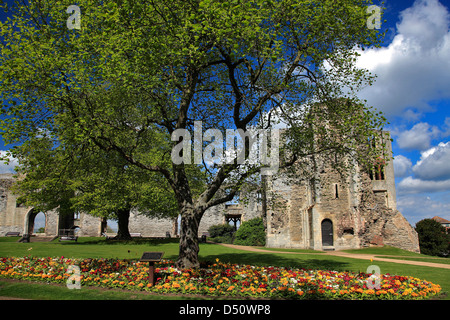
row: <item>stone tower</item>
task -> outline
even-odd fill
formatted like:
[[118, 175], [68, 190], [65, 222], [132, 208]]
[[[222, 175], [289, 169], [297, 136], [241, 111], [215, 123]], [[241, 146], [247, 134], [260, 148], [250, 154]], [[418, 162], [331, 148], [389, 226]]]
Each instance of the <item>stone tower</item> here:
[[[296, 248], [322, 250], [339, 250], [384, 244], [419, 253], [419, 245], [416, 231], [396, 208], [396, 200], [394, 174], [392, 159], [385, 159], [385, 164], [376, 166], [370, 173], [357, 166], [351, 175], [344, 177], [340, 176], [336, 171], [322, 163], [318, 164], [316, 175], [318, 179], [300, 179], [295, 184], [287, 183], [286, 179], [280, 176], [272, 176], [267, 179], [267, 198], [277, 205], [268, 205], [266, 214], [267, 224], [267, 247]], [[387, 154], [392, 154], [389, 133], [383, 132]]]

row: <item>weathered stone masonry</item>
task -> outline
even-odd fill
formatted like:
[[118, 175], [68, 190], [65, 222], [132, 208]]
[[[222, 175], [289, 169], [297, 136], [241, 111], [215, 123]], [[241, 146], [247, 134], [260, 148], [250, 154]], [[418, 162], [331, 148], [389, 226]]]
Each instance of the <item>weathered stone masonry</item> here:
[[[268, 206], [267, 215], [267, 247], [274, 247], [313, 249], [317, 250], [332, 249], [337, 250], [384, 244], [419, 253], [419, 246], [417, 234], [413, 228], [396, 208], [396, 200], [394, 174], [392, 160], [388, 158], [384, 167], [370, 178], [369, 174], [356, 166], [353, 175], [346, 177], [341, 177], [334, 170], [319, 162], [316, 174], [318, 179], [310, 180], [301, 180], [294, 184], [288, 184], [282, 174], [274, 176], [267, 180], [268, 198], [275, 195], [277, 199], [271, 202], [277, 204]], [[389, 134], [385, 131], [386, 149], [391, 155], [391, 144], [389, 138]]]

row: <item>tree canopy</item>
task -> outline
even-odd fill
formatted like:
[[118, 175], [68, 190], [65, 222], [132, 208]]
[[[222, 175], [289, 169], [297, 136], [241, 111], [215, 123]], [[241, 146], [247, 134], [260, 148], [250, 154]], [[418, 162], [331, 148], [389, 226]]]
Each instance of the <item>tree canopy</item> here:
[[[367, 28], [369, 2], [361, 0], [245, 0], [241, 1], [183, 0], [115, 1], [81, 0], [77, 2], [81, 13], [80, 29], [67, 27], [69, 1], [35, 2], [15, 5], [13, 18], [1, 23], [0, 92], [3, 101], [2, 110], [5, 115], [1, 123], [3, 139], [9, 143], [36, 140], [43, 132], [51, 133], [58, 145], [68, 151], [75, 145], [87, 143], [98, 151], [119, 156], [130, 165], [163, 178], [172, 190], [182, 217], [178, 265], [184, 267], [198, 266], [198, 225], [205, 210], [233, 198], [246, 180], [259, 172], [261, 165], [244, 166], [237, 161], [218, 165], [173, 163], [170, 150], [180, 141], [171, 141], [171, 135], [178, 129], [193, 130], [195, 121], [201, 121], [203, 129], [229, 129], [272, 128], [278, 119], [287, 123], [288, 148], [286, 166], [312, 154], [323, 154], [345, 167], [345, 155], [356, 161], [370, 163], [378, 151], [363, 147], [383, 124], [385, 119], [357, 99], [356, 92], [363, 86], [371, 84], [375, 77], [355, 67], [356, 49], [378, 45], [382, 35], [376, 30]], [[188, 174], [191, 167], [197, 165], [204, 178]], [[84, 148], [76, 148], [76, 158], [85, 157]], [[200, 180], [207, 181], [204, 189], [196, 188]]]

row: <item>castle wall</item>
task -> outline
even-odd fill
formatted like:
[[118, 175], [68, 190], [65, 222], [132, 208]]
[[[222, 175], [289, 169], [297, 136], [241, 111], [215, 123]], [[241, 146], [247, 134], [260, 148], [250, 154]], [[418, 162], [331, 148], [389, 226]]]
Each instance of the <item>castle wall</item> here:
[[141, 233], [143, 237], [165, 237], [168, 231], [173, 237], [173, 219], [166, 219], [150, 218], [135, 211], [130, 212], [129, 229], [130, 233]]
[[[75, 222], [77, 223], [72, 223], [80, 228], [77, 234], [79, 236], [85, 236], [96, 237], [101, 236], [103, 231], [102, 228], [102, 219], [98, 217], [95, 217], [86, 213], [80, 213], [79, 220]], [[70, 220], [70, 215], [69, 218]]]
[[[17, 196], [10, 190], [15, 180], [12, 174], [2, 174], [0, 177], [0, 236], [4, 236], [8, 232], [20, 232], [21, 235], [29, 233], [30, 226], [30, 215], [33, 220], [36, 213], [33, 208], [17, 206]], [[58, 235], [60, 229], [69, 229], [73, 227], [79, 227], [77, 235], [82, 237], [85, 236], [97, 237], [102, 235], [104, 225], [101, 218], [92, 216], [87, 213], [81, 212], [75, 218], [73, 213], [69, 212], [62, 214], [57, 210], [44, 212], [46, 219], [45, 229], [46, 235], [53, 236]], [[261, 205], [257, 203], [256, 197], [251, 197], [249, 201], [243, 205], [228, 205], [222, 204], [207, 210], [204, 215], [200, 223], [198, 232], [199, 236], [207, 233], [210, 226], [220, 224], [226, 223], [225, 215], [230, 214], [240, 215], [242, 222], [261, 215]], [[140, 233], [144, 237], [165, 237], [168, 231], [172, 237], [178, 232], [174, 230], [174, 219], [164, 218], [153, 218], [143, 215], [135, 211], [130, 212], [129, 229], [130, 233]]]
[[19, 232], [22, 234], [27, 225], [27, 217], [29, 213], [31, 208], [24, 207], [22, 206], [18, 206], [16, 202], [16, 197], [10, 189], [14, 182], [15, 181], [12, 174], [2, 174], [0, 178], [0, 235], [2, 236], [9, 232]]

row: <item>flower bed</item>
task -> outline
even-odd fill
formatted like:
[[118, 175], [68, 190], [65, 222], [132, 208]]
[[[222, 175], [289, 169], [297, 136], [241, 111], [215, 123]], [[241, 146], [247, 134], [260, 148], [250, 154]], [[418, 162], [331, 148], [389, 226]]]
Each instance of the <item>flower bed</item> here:
[[80, 271], [81, 285], [146, 291], [158, 293], [173, 293], [232, 296], [232, 297], [245, 296], [268, 298], [309, 299], [424, 299], [438, 294], [441, 290], [440, 286], [427, 281], [411, 277], [384, 274], [380, 276], [377, 288], [369, 288], [367, 280], [371, 274], [317, 270], [295, 269], [279, 267], [260, 267], [245, 265], [228, 264], [219, 262], [208, 264], [204, 268], [183, 270], [175, 268], [172, 261], [165, 260], [155, 264], [156, 282], [153, 287], [148, 281], [148, 264], [130, 260], [104, 259], [82, 259], [21, 257], [23, 258], [0, 258], [0, 277], [24, 280], [33, 280], [66, 284], [69, 278], [74, 280], [74, 274], [68, 271], [70, 265], [77, 265]]

